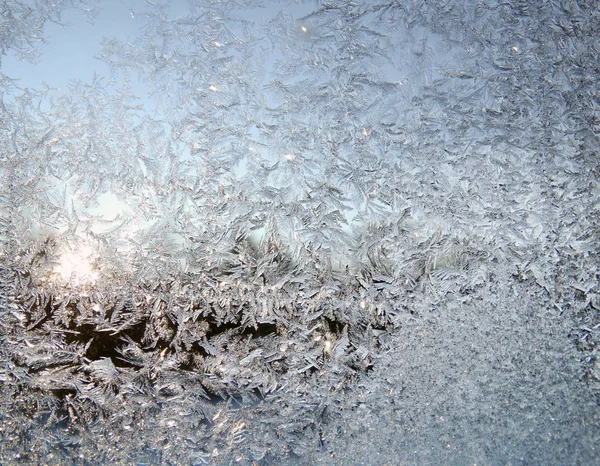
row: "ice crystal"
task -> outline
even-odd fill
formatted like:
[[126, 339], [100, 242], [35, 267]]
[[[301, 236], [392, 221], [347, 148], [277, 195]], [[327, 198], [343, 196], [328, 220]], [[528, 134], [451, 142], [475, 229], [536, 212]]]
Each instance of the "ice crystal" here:
[[[502, 413], [535, 398], [534, 412], [544, 413], [535, 384], [541, 377], [558, 399], [567, 392], [598, 397], [598, 102], [597, 15], [587, 2], [397, 2], [345, 1], [288, 6], [250, 1], [214, 1], [190, 2], [182, 16], [171, 16], [167, 2], [151, 2], [130, 14], [144, 22], [137, 39], [125, 42], [107, 36], [97, 57], [111, 67], [112, 76], [72, 82], [67, 91], [22, 89], [8, 76], [0, 75], [0, 356], [2, 461], [70, 461], [81, 452], [93, 463], [333, 462], [376, 462], [360, 445], [363, 426], [388, 460], [414, 462], [412, 441], [425, 451], [422, 462], [566, 462], [557, 450], [572, 452], [580, 463], [591, 462], [597, 431], [584, 424], [575, 440], [560, 426], [542, 428], [530, 418], [519, 417], [518, 433], [551, 430], [567, 447], [540, 451], [503, 431], [506, 444], [519, 443], [519, 458], [494, 443], [499, 422], [477, 434], [489, 443], [477, 453], [470, 442], [442, 429], [439, 437], [410, 430], [444, 422], [459, 398], [481, 425], [485, 416], [475, 401], [492, 399]], [[94, 13], [93, 6], [76, 1], [31, 4], [10, 0], [1, 5], [0, 52], [34, 60], [46, 21], [58, 22], [64, 8]], [[157, 108], [150, 112], [129, 85], [132, 79], [147, 83]], [[574, 410], [588, 410], [597, 428], [597, 405], [571, 398]], [[497, 400], [495, 393], [506, 389], [512, 373], [524, 386]], [[543, 370], [536, 355], [542, 344], [553, 358]], [[540, 374], [519, 367], [529, 350]], [[480, 338], [489, 339], [494, 354], [480, 349]], [[494, 370], [471, 367], [470, 357]], [[529, 333], [538, 346], [529, 348], [524, 341]]]

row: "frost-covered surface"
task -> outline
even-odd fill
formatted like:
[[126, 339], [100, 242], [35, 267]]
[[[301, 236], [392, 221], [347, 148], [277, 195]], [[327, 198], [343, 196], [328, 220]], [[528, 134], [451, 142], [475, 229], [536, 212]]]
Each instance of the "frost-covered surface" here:
[[[324, 2], [303, 4], [304, 17], [285, 4], [268, 3], [270, 15], [261, 15], [259, 2], [198, 2], [176, 19], [154, 1], [133, 14], [145, 20], [138, 40], [125, 43], [107, 37], [98, 58], [109, 64], [114, 75], [72, 84], [68, 93], [18, 88], [18, 83], [1, 74], [1, 341], [0, 456], [3, 464], [14, 462], [166, 464], [240, 463], [393, 464], [593, 464], [598, 458], [600, 385], [598, 285], [600, 78], [600, 14], [595, 2], [575, 1]], [[89, 16], [94, 9], [82, 2], [38, 2], [36, 9], [12, 0], [1, 5], [0, 51], [32, 58], [45, 21], [60, 21], [60, 10], [74, 8]], [[127, 86], [127, 77], [145, 81], [158, 105], [157, 115], [146, 111]]]

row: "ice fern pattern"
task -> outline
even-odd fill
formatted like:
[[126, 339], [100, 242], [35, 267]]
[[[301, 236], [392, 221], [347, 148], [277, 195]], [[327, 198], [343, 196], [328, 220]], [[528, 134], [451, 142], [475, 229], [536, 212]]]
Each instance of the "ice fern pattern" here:
[[[213, 462], [310, 462], [317, 453], [332, 454], [327, 430], [342, 414], [346, 393], [357, 393], [382, 361], [392, 358], [390, 340], [398, 329], [452, 299], [465, 301], [524, 281], [575, 320], [571, 336], [581, 352], [584, 377], [598, 389], [598, 174], [598, 59], [594, 38], [600, 24], [587, 2], [384, 2], [362, 1], [305, 2], [296, 9], [274, 2], [191, 1], [182, 17], [169, 15], [169, 2], [150, 2], [131, 15], [144, 20], [137, 39], [127, 42], [105, 37], [98, 58], [111, 67], [111, 77], [95, 75], [87, 82], [73, 81], [65, 93], [52, 88], [24, 89], [0, 72], [0, 332], [2, 421], [31, 436], [31, 463], [51, 452], [65, 460], [78, 448], [98, 463], [203, 464]], [[76, 1], [25, 3], [9, 0], [0, 5], [0, 52], [35, 61], [46, 21], [60, 22], [60, 11], [76, 10], [90, 18], [99, 6]], [[132, 78], [147, 84], [156, 111], [149, 111], [128, 84]], [[124, 459], [110, 442], [89, 450], [98, 436], [112, 436], [130, 447]], [[20, 446], [17, 436], [2, 440], [7, 462]]]

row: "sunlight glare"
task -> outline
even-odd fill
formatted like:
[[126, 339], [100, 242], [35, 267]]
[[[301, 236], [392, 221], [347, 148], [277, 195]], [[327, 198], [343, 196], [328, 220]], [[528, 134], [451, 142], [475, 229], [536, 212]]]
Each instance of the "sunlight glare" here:
[[90, 246], [83, 246], [77, 251], [66, 251], [61, 255], [58, 263], [53, 271], [60, 276], [62, 280], [68, 283], [83, 284], [93, 284], [98, 278], [98, 273], [93, 266], [94, 252]]

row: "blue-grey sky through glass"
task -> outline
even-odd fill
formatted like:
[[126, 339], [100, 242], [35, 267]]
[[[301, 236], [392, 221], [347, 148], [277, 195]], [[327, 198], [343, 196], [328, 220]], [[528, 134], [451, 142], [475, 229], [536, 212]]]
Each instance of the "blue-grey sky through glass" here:
[[[70, 94], [69, 87], [75, 81], [90, 83], [95, 76], [117, 88], [126, 82], [144, 109], [151, 117], [161, 121], [168, 127], [171, 115], [168, 107], [158, 105], [151, 94], [153, 82], [143, 81], [134, 70], [125, 74], [121, 71], [114, 72], [98, 56], [103, 49], [103, 40], [115, 39], [123, 43], [138, 46], [143, 37], [143, 28], [148, 4], [143, 0], [126, 1], [122, 0], [102, 0], [94, 14], [84, 15], [81, 11], [68, 9], [61, 15], [61, 24], [46, 22], [44, 29], [44, 41], [36, 44], [40, 54], [39, 60], [34, 63], [22, 60], [14, 53], [10, 52], [2, 58], [2, 73], [17, 80], [14, 94], [4, 96], [8, 100], [26, 90], [40, 90], [48, 86], [53, 97]], [[298, 18], [312, 11], [315, 3], [284, 4], [274, 2], [261, 6], [237, 11], [232, 3], [231, 17], [242, 18], [260, 25], [265, 25], [281, 12]], [[130, 209], [109, 192], [99, 197], [97, 206], [92, 209], [87, 209], [85, 213], [107, 222]], [[188, 12], [188, 1], [165, 2], [163, 11], [167, 19], [183, 18]], [[265, 86], [270, 79], [274, 61], [283, 58], [279, 53], [271, 51], [256, 58], [265, 72]], [[183, 159], [190, 155], [187, 146], [180, 146], [179, 157]], [[230, 167], [241, 175], [246, 172], [243, 160], [240, 166]], [[32, 232], [35, 236], [46, 231], [34, 225]], [[54, 190], [70, 192], [61, 182]], [[63, 225], [55, 231], [64, 231], [68, 225]]]
[[[45, 29], [46, 42], [38, 45], [41, 56], [37, 63], [31, 63], [21, 60], [11, 52], [2, 60], [2, 72], [9, 77], [19, 79], [17, 86], [21, 88], [41, 89], [44, 82], [51, 88], [56, 88], [56, 94], [68, 93], [68, 84], [74, 80], [80, 80], [87, 83], [91, 81], [95, 74], [108, 80], [112, 78], [109, 67], [95, 56], [101, 51], [103, 37], [114, 38], [127, 42], [134, 41], [139, 33], [143, 16], [136, 16], [134, 12], [139, 9], [143, 10], [145, 1], [141, 0], [126, 1], [118, 0], [105, 0], [99, 3], [98, 14], [89, 22], [79, 11], [67, 10], [62, 17], [63, 25], [46, 22]], [[141, 100], [146, 108], [154, 105], [147, 97], [149, 88], [133, 76], [130, 82], [132, 90]], [[174, 2], [173, 10], [177, 8], [177, 2]], [[123, 76], [115, 77], [122, 82]]]
[[[117, 86], [123, 82], [124, 76], [112, 76], [108, 65], [96, 57], [102, 48], [103, 38], [114, 38], [124, 42], [134, 43], [138, 38], [144, 23], [144, 13], [147, 7], [145, 0], [103, 0], [98, 3], [97, 14], [88, 21], [81, 12], [69, 9], [62, 16], [62, 25], [49, 22], [45, 25], [45, 43], [39, 42], [38, 48], [41, 55], [38, 63], [32, 63], [19, 59], [14, 53], [10, 52], [2, 58], [0, 71], [9, 77], [18, 79], [16, 86], [20, 88], [41, 89], [46, 85], [57, 90], [55, 94], [68, 93], [68, 84], [74, 80], [80, 80], [85, 83], [90, 82], [95, 74], [107, 80], [114, 79]], [[258, 23], [266, 23], [281, 11], [299, 17], [312, 11], [314, 4], [310, 3], [283, 5], [279, 3], [272, 3], [265, 6], [243, 10], [243, 18]], [[155, 103], [149, 95], [149, 86], [132, 73], [127, 78], [132, 91], [148, 111], [157, 111]], [[188, 12], [188, 3], [183, 0], [169, 2], [165, 11], [169, 19], [180, 18]], [[270, 69], [274, 56], [262, 64], [266, 69]]]

